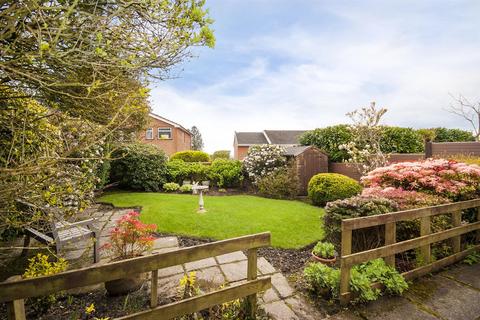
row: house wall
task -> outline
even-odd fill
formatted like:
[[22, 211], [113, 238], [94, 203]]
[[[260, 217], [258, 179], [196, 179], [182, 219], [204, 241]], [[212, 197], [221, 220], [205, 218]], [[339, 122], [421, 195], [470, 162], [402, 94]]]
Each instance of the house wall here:
[[[155, 145], [163, 150], [169, 156], [176, 152], [188, 150], [191, 150], [191, 135], [183, 130], [161, 120], [149, 116], [149, 121], [146, 129], [141, 131], [138, 135], [139, 140], [143, 143]], [[158, 128], [172, 128], [172, 139], [159, 139], [158, 134]], [[146, 132], [147, 128], [153, 128], [153, 139], [146, 139]]]
[[249, 148], [248, 146], [234, 146], [234, 159], [238, 160], [242, 160], [247, 156]]

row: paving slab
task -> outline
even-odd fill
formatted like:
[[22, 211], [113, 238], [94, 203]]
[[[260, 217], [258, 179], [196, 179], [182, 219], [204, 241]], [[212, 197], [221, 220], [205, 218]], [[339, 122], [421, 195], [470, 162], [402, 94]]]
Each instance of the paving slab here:
[[183, 276], [183, 274], [177, 274], [179, 275], [175, 275], [168, 277], [159, 279], [158, 282], [158, 296], [161, 297], [168, 299], [172, 299], [173, 298], [178, 297], [180, 289], [180, 280]]
[[228, 282], [232, 282], [239, 281], [245, 279], [246, 279], [247, 271], [247, 261], [241, 261], [237, 262], [219, 265], [222, 271], [225, 275]]
[[246, 255], [242, 252], [241, 251], [237, 251], [235, 252], [234, 252], [218, 256], [216, 258], [218, 262], [218, 263], [223, 264], [232, 262], [245, 260], [247, 259]]
[[204, 290], [209, 291], [219, 289], [219, 287], [225, 284], [226, 280], [219, 267], [215, 266], [196, 271], [197, 280], [200, 287]]
[[284, 301], [277, 301], [270, 303], [266, 304], [263, 306], [265, 310], [273, 319], [278, 320], [299, 320], [299, 319], [295, 313], [287, 305]]
[[280, 298], [279, 296], [273, 288], [271, 288], [267, 290], [262, 294], [261, 295], [261, 299], [262, 299], [264, 303], [269, 303], [280, 300]]
[[274, 267], [263, 257], [260, 257], [257, 261], [258, 270], [264, 275], [271, 274], [275, 273], [276, 271]]
[[177, 237], [162, 237], [154, 240], [153, 250], [154, 249], [161, 249], [165, 248], [174, 247], [178, 248], [179, 245]]
[[450, 277], [480, 290], [480, 263], [476, 264], [471, 266], [463, 264], [455, 266], [448, 270], [440, 273], [441, 276]]
[[197, 270], [199, 269], [211, 267], [216, 265], [217, 264], [216, 260], [212, 257], [210, 258], [208, 258], [191, 262], [185, 264], [185, 269], [188, 271]]
[[323, 319], [326, 315], [314, 307], [304, 299], [300, 296], [292, 296], [292, 297], [285, 299], [286, 304], [290, 307], [299, 318], [303, 320], [312, 320]]
[[409, 301], [405, 298], [396, 296], [395, 297], [389, 296], [385, 296], [356, 310], [366, 319], [371, 320], [406, 320], [404, 316], [408, 315], [408, 320], [438, 320], [438, 318], [425, 310], [421, 310], [421, 306]]
[[182, 265], [176, 265], [178, 266], [173, 266], [165, 268], [159, 269], [158, 272], [158, 277], [161, 278], [167, 277], [173, 275], [184, 273], [184, 269]]
[[271, 276], [272, 287], [273, 286], [282, 298], [286, 298], [292, 296], [294, 293], [294, 291], [290, 285], [285, 277], [280, 273], [276, 273]]
[[474, 301], [480, 301], [480, 291], [461, 284], [453, 280], [448, 279], [444, 277], [436, 276], [435, 277], [418, 279], [407, 292], [406, 297], [417, 303], [425, 306], [431, 310], [436, 315], [442, 318], [450, 320], [472, 320], [477, 319], [480, 314], [480, 303], [471, 303]]

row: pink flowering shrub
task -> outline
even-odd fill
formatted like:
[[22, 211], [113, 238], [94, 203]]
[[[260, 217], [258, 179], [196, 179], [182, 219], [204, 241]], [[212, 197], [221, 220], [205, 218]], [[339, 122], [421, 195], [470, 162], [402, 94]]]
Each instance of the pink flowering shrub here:
[[152, 232], [156, 231], [157, 227], [155, 224], [144, 224], [139, 219], [139, 212], [131, 211], [120, 218], [116, 223], [116, 227], [111, 230], [110, 235], [110, 242], [104, 245], [102, 248], [111, 252], [113, 259], [117, 260], [126, 259], [142, 255], [144, 253], [152, 249], [155, 237], [152, 236]]
[[391, 165], [375, 169], [370, 172], [360, 180], [366, 187], [385, 188], [391, 187], [402, 190], [423, 192], [448, 198], [452, 200], [462, 200], [474, 198], [478, 196], [480, 189], [480, 166], [467, 164], [449, 160], [441, 159], [428, 159], [424, 161], [395, 163]]
[[372, 187], [363, 189], [361, 196], [368, 197], [385, 198], [394, 201], [397, 205], [399, 210], [404, 210], [416, 208], [420, 207], [433, 206], [450, 202], [450, 200], [446, 198], [438, 196], [425, 193], [418, 192], [413, 190], [405, 190], [401, 188], [388, 187], [383, 189], [378, 187]]

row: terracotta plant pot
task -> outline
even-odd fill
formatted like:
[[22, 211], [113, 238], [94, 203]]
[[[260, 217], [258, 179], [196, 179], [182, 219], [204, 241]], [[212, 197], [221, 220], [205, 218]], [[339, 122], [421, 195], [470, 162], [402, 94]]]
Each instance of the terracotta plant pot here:
[[134, 292], [140, 289], [146, 280], [146, 274], [142, 273], [132, 277], [119, 279], [105, 282], [105, 288], [110, 296], [115, 296], [124, 295], [129, 293]]
[[327, 265], [331, 265], [335, 264], [335, 263], [337, 259], [336, 255], [332, 258], [325, 258], [315, 255], [312, 251], [312, 257], [317, 261]]

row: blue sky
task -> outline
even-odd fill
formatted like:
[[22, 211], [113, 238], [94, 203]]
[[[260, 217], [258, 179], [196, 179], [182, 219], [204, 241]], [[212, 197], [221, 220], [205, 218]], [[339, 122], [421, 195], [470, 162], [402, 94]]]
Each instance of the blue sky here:
[[470, 129], [465, 121], [445, 111], [453, 101], [449, 94], [462, 94], [474, 101], [480, 101], [480, 23], [478, 19], [480, 1], [385, 1], [354, 1], [206, 0], [213, 20], [217, 43], [215, 49], [197, 48], [193, 50], [197, 57], [182, 64], [176, 71], [176, 78], [152, 85], [151, 104], [154, 112], [188, 127], [195, 125], [201, 130], [207, 152], [222, 149], [232, 149], [234, 131], [260, 131], [264, 129], [309, 129], [348, 122], [345, 113], [366, 105], [373, 101], [389, 110], [383, 124], [416, 127], [446, 126]]

